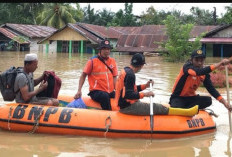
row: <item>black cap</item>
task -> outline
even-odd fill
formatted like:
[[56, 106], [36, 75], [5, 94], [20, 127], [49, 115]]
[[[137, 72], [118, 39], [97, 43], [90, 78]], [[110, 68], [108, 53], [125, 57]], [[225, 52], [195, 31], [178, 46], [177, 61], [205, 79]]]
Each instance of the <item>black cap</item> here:
[[143, 54], [137, 53], [135, 54], [134, 54], [131, 60], [131, 65], [136, 66], [134, 67], [140, 66], [146, 64], [145, 62], [145, 58]]
[[111, 44], [110, 46], [110, 41], [108, 40], [102, 40], [98, 48], [97, 49], [107, 48], [112, 49]]
[[200, 57], [205, 58], [206, 57], [205, 54], [202, 50], [198, 49], [199, 50], [194, 50], [191, 55], [191, 58], [195, 58]]

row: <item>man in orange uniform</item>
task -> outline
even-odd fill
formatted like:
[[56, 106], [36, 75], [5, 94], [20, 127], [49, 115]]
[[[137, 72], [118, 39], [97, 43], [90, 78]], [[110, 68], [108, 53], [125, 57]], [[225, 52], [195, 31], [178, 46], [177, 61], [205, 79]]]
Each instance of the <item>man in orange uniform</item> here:
[[216, 69], [229, 63], [229, 59], [224, 59], [221, 61], [215, 64], [213, 64], [209, 66], [203, 67], [204, 63], [206, 57], [202, 50], [194, 50], [191, 55], [191, 59], [188, 60], [181, 69], [179, 75], [178, 75], [173, 88], [171, 97], [170, 98], [170, 104], [172, 107], [185, 108], [189, 108], [195, 105], [199, 105], [199, 109], [203, 109], [211, 105], [212, 101], [211, 97], [207, 96], [204, 96], [196, 95], [196, 91], [199, 86], [203, 83], [203, 84], [211, 95], [220, 102], [229, 110], [231, 111], [231, 106], [229, 106], [227, 102], [219, 93], [214, 87], [211, 82], [209, 73]]
[[[133, 55], [130, 66], [124, 68], [120, 73], [116, 83], [116, 94], [115, 99], [118, 104], [121, 113], [135, 115], [149, 115], [150, 113], [150, 104], [142, 102], [138, 99], [142, 99], [143, 97], [147, 97], [154, 96], [154, 95], [153, 91], [143, 92], [147, 87], [149, 87], [150, 83], [154, 84], [154, 81], [150, 80], [145, 84], [139, 85], [135, 85], [136, 80], [135, 73], [139, 72], [143, 67], [145, 63], [145, 58], [142, 54], [136, 53], [138, 54]], [[198, 107], [197, 105], [194, 107], [190, 109], [184, 109], [172, 108], [166, 105], [166, 106], [157, 103], [153, 103], [153, 113], [156, 115], [175, 115], [192, 116], [198, 113]]]
[[75, 96], [73, 97], [76, 99], [80, 98], [82, 94], [81, 90], [83, 85], [85, 81], [86, 76], [88, 75], [89, 89], [89, 94], [88, 94], [94, 101], [99, 102], [103, 110], [111, 110], [110, 98], [114, 98], [115, 92], [114, 92], [116, 80], [118, 75], [117, 66], [115, 60], [109, 56], [110, 54], [110, 49], [113, 49], [111, 48], [109, 40], [103, 40], [100, 44], [99, 48], [98, 48], [100, 52], [99, 52], [97, 56], [92, 57], [87, 63], [85, 66], [81, 76], [79, 80], [79, 85], [78, 90]]

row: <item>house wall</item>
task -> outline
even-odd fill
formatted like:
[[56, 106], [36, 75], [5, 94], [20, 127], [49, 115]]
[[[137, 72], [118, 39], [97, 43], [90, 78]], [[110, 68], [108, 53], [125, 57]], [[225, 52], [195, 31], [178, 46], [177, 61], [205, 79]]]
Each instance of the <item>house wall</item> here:
[[31, 41], [30, 46], [30, 52], [38, 52], [39, 50], [39, 44], [38, 46], [37, 42], [42, 39], [40, 38], [33, 38], [35, 39], [30, 39], [30, 43]]
[[[50, 45], [49, 43], [49, 52], [53, 52], [51, 53], [56, 52], [57, 52], [57, 41], [52, 41]], [[42, 52], [46, 52], [46, 44], [39, 44], [39, 48], [38, 51]]]
[[[220, 43], [216, 43], [218, 44], [213, 44], [212, 47], [212, 56], [215, 57], [230, 57], [232, 55], [231, 50], [232, 52], [232, 44], [228, 43], [226, 44]], [[210, 37], [213, 38], [215, 37], [220, 38], [231, 38], [232, 36], [232, 28], [231, 26], [225, 29], [221, 30], [212, 36]], [[223, 53], [222, 51], [223, 48]]]
[[57, 33], [56, 33], [49, 38], [49, 40], [67, 40], [65, 41], [73, 40], [78, 41], [85, 40], [89, 40], [77, 32], [72, 29], [68, 27], [65, 28], [65, 29]]
[[229, 27], [229, 28], [222, 30], [218, 32], [214, 35], [211, 37], [227, 37], [231, 38], [232, 36], [232, 27]]
[[49, 52], [57, 52], [57, 41], [71, 41], [69, 40], [74, 41], [87, 41], [89, 40], [77, 32], [72, 29], [68, 27], [64, 28], [66, 29], [61, 30], [61, 31], [54, 34], [46, 40], [42, 42], [43, 48], [41, 47], [39, 48], [43, 50], [43, 52], [46, 52], [46, 43], [50, 43], [49, 46]]

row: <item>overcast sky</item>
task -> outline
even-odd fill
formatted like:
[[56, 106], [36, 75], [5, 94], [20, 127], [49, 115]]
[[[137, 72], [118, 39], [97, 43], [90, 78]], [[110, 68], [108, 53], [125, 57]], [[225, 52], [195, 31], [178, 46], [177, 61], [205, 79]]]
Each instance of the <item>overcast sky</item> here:
[[[201, 9], [212, 11], [214, 10], [213, 7], [216, 7], [217, 14], [219, 17], [226, 12], [225, 7], [226, 6], [231, 6], [232, 3], [133, 3], [133, 14], [136, 15], [141, 15], [142, 12], [146, 12], [147, 9], [151, 6], [152, 6], [157, 10], [159, 11], [164, 10], [165, 12], [170, 11], [171, 11], [174, 9], [179, 10], [183, 13], [188, 14], [190, 14], [190, 11], [191, 7], [198, 7]], [[79, 3], [81, 8], [83, 8], [90, 4], [91, 8], [94, 8], [94, 11], [101, 10], [104, 8], [106, 8], [106, 9], [116, 13], [119, 9], [124, 9], [124, 3]]]

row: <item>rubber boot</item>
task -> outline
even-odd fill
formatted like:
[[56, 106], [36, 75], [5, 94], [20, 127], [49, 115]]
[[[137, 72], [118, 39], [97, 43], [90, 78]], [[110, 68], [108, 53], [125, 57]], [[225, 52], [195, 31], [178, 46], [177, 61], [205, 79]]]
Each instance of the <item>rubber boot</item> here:
[[169, 110], [168, 115], [173, 115], [188, 116], [193, 116], [197, 114], [198, 114], [199, 110], [198, 109], [198, 105], [196, 105], [193, 107], [188, 109], [178, 108], [174, 108], [170, 107]]

